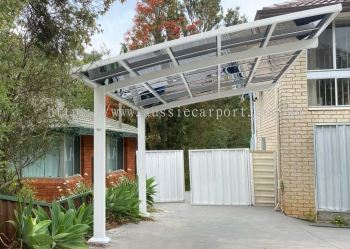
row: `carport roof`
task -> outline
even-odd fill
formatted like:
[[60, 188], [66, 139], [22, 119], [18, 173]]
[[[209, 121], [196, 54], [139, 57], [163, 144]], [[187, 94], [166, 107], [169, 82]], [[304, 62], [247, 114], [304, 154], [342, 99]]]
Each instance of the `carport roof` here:
[[166, 42], [98, 61], [73, 69], [73, 75], [83, 79], [90, 86], [99, 88], [106, 94], [114, 98], [120, 102], [136, 110], [149, 113], [189, 104], [269, 89], [277, 83], [303, 50], [317, 47], [319, 36], [323, 31], [339, 13], [342, 8], [341, 4], [307, 10], [219, 29]]

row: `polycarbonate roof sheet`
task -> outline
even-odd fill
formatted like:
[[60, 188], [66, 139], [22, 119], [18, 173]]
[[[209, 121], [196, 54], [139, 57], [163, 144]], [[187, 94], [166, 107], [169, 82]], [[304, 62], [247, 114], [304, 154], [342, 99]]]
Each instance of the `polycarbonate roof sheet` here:
[[273, 86], [283, 75], [293, 62], [303, 50], [317, 46], [317, 40], [319, 36], [341, 10], [341, 4], [308, 10], [219, 29], [167, 42], [99, 61], [74, 69], [73, 74], [77, 75], [93, 86], [104, 88], [105, 93], [138, 110], [151, 108], [155, 110], [188, 104], [206, 100], [202, 95], [207, 95], [208, 99], [212, 99], [260, 90]]

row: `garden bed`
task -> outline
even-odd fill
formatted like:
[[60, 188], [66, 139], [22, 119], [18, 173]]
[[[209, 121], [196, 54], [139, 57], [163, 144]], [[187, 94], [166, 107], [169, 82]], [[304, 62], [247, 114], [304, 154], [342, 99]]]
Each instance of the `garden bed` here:
[[[10, 224], [6, 222], [15, 218], [14, 210], [18, 210], [18, 204], [20, 201], [19, 197], [16, 196], [0, 195], [0, 222], [1, 226], [0, 229], [0, 233], [2, 233], [9, 238], [13, 237], [15, 232], [15, 228]], [[66, 209], [68, 206], [68, 199], [72, 199], [74, 203], [77, 208], [84, 202], [90, 203], [92, 200], [92, 193], [85, 193], [81, 194], [62, 199], [56, 202]], [[52, 203], [48, 203], [41, 201], [33, 201], [33, 205], [42, 207], [48, 214]], [[28, 201], [24, 201], [24, 203], [28, 204]]]

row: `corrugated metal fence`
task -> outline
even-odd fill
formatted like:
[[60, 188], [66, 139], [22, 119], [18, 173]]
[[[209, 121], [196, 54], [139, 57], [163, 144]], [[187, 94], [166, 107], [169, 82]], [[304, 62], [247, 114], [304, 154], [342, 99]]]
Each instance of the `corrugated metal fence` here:
[[191, 203], [197, 205], [252, 205], [251, 190], [251, 170], [249, 161], [250, 159], [249, 149], [222, 149], [214, 150], [189, 150], [189, 157], [191, 188]]
[[344, 125], [319, 125], [315, 126], [315, 150], [316, 172], [316, 182], [317, 204], [318, 210], [333, 211], [350, 211], [350, 125]]
[[154, 177], [156, 181], [157, 185], [157, 193], [154, 198], [156, 202], [173, 202], [184, 201], [184, 159], [182, 150], [160, 150], [156, 151], [146, 151], [146, 172], [147, 178]]

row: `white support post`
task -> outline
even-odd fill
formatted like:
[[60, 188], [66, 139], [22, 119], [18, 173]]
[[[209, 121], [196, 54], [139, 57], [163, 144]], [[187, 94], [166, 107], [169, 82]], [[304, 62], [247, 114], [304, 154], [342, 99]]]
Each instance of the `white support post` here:
[[110, 238], [106, 237], [106, 216], [105, 211], [106, 207], [105, 202], [105, 171], [106, 173], [105, 164], [106, 135], [105, 126], [106, 117], [105, 110], [105, 96], [104, 92], [102, 88], [94, 88], [94, 165], [93, 169], [94, 175], [93, 183], [94, 198], [93, 202], [94, 208], [94, 214], [93, 219], [94, 223], [93, 228], [93, 236], [88, 242], [99, 244], [106, 244], [110, 242]]
[[139, 210], [141, 214], [142, 215], [148, 217], [149, 215], [147, 212], [146, 188], [146, 179], [145, 158], [146, 149], [145, 134], [145, 118], [146, 118], [145, 114], [141, 111], [139, 111], [138, 114], [138, 120], [137, 124], [138, 128], [138, 137], [137, 141], [138, 141], [137, 163], [137, 167], [138, 187], [140, 204], [139, 205]]

